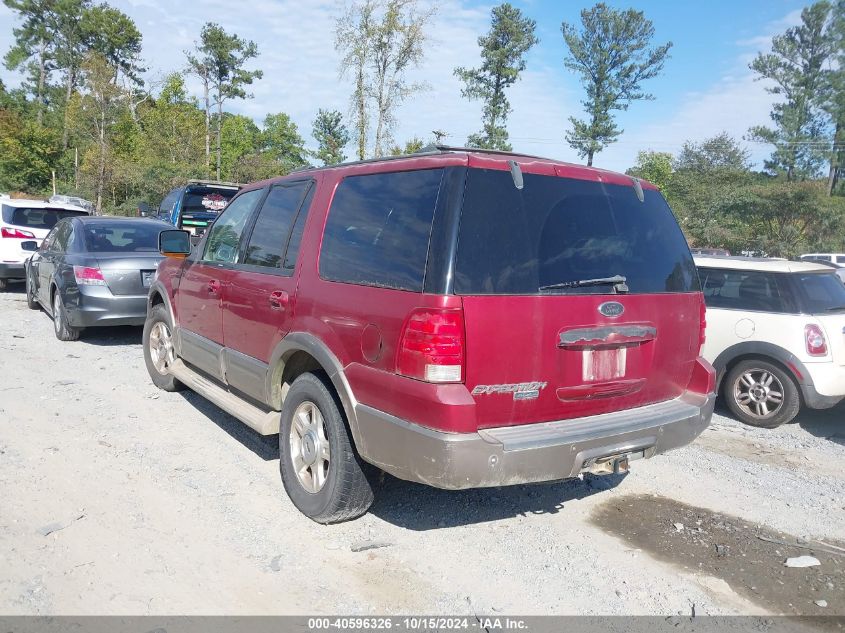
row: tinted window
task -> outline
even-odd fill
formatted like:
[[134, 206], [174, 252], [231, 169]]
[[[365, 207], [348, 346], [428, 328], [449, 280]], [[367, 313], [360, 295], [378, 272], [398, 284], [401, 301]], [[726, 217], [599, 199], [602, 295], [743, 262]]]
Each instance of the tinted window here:
[[299, 212], [291, 234], [285, 256], [284, 264], [284, 268], [290, 270], [295, 268], [305, 223], [314, 193], [315, 187], [311, 186], [309, 190]]
[[237, 189], [227, 188], [201, 187], [194, 186], [188, 188], [182, 200], [181, 209], [181, 214], [198, 212], [209, 213], [220, 213], [237, 192]]
[[51, 246], [51, 250], [58, 252], [63, 252], [65, 251], [70, 240], [72, 229], [70, 222], [65, 222], [57, 226], [56, 234]]
[[159, 217], [167, 221], [170, 221], [173, 207], [178, 198], [178, 194], [182, 189], [178, 188], [169, 192], [162, 202], [159, 209]]
[[68, 217], [84, 216], [89, 215], [85, 212], [72, 210], [49, 208], [30, 208], [4, 207], [3, 217], [6, 222], [13, 225], [31, 228], [42, 229], [50, 229], [54, 227], [59, 220]]
[[158, 252], [158, 235], [165, 227], [142, 223], [105, 222], [101, 223], [89, 223], [84, 223], [83, 234], [86, 251], [92, 252]]
[[[542, 286], [623, 275], [631, 293], [691, 292], [698, 289], [698, 280], [690, 251], [669, 207], [658, 191], [644, 190], [645, 200], [640, 202], [633, 187], [530, 174], [523, 174], [524, 188], [518, 190], [509, 171], [469, 169], [462, 211], [456, 266], [455, 291], [459, 294], [538, 294]], [[612, 291], [608, 285], [548, 290], [555, 293], [607, 293]]]
[[766, 272], [731, 270], [701, 269], [700, 272], [705, 302], [708, 307], [742, 310], [776, 312], [781, 313], [790, 311], [790, 307], [784, 297], [775, 275]]
[[249, 218], [255, 206], [264, 193], [263, 189], [248, 191], [233, 201], [213, 224], [206, 242], [203, 260], [213, 262], [236, 263], [238, 254], [240, 239]]
[[792, 278], [802, 298], [802, 308], [804, 312], [815, 314], [838, 310], [845, 310], [845, 286], [840, 278], [834, 273], [823, 272], [819, 273], [793, 274]]
[[837, 255], [836, 258], [836, 263], [841, 264], [845, 264], [845, 255]]
[[302, 182], [293, 184], [273, 187], [261, 207], [245, 252], [244, 264], [280, 269], [291, 229], [307, 189], [311, 183]]
[[354, 176], [344, 179], [337, 188], [326, 225], [320, 256], [320, 274], [324, 279], [416, 291], [422, 290], [432, 220], [443, 169]]

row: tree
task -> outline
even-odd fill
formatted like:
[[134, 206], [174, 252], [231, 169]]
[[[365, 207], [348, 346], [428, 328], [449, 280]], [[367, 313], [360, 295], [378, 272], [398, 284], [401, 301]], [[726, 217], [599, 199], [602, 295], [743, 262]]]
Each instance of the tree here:
[[407, 155], [419, 152], [424, 146], [424, 141], [418, 137], [414, 137], [405, 143], [404, 147], [397, 145], [392, 146], [389, 150], [389, 155], [394, 156]]
[[131, 18], [119, 10], [104, 4], [89, 8], [84, 14], [84, 26], [90, 49], [103, 57], [107, 63], [115, 69], [115, 83], [120, 72], [133, 84], [141, 85], [140, 73], [145, 70], [138, 65], [142, 47], [142, 35]]
[[53, 63], [50, 56], [49, 45], [50, 32], [46, 18], [52, 0], [3, 0], [5, 5], [18, 13], [22, 23], [20, 27], [13, 29], [15, 42], [4, 58], [6, 67], [10, 70], [26, 69], [35, 80], [36, 117], [38, 124], [42, 123], [46, 84], [53, 69]]
[[59, 140], [53, 131], [32, 120], [27, 120], [12, 111], [0, 108], [0, 189], [37, 193], [46, 192], [50, 186], [52, 169], [56, 168], [60, 154], [59, 147]]
[[434, 14], [434, 7], [420, 11], [417, 0], [363, 0], [351, 6], [337, 22], [335, 46], [341, 54], [341, 76], [351, 72], [356, 76], [352, 99], [355, 112], [355, 124], [358, 140], [358, 153], [360, 160], [365, 157], [371, 107], [375, 117], [374, 156], [385, 154], [392, 139], [392, 130], [395, 123], [396, 109], [410, 96], [428, 87], [424, 84], [408, 82], [407, 72], [420, 64], [424, 56], [425, 30]]
[[665, 193], [671, 181], [673, 169], [673, 158], [670, 153], [650, 151], [640, 151], [637, 156], [637, 161], [634, 167], [626, 171], [627, 174], [644, 179], [656, 185]]
[[828, 184], [828, 195], [832, 195], [845, 167], [845, 0], [838, 0], [832, 10], [832, 14], [827, 33], [833, 55], [834, 63], [824, 72], [821, 102], [821, 107], [828, 114], [833, 126], [833, 142], [829, 159]]
[[378, 0], [363, 0], [349, 6], [343, 15], [337, 19], [335, 33], [335, 48], [342, 56], [340, 64], [340, 77], [353, 74], [355, 87], [351, 96], [351, 103], [354, 114], [354, 128], [356, 132], [357, 156], [359, 160], [365, 159], [370, 116], [367, 95], [368, 68], [374, 24], [374, 15]]
[[[210, 164], [210, 141], [211, 106], [216, 106], [216, 142], [217, 146], [216, 165], [217, 179], [221, 178], [221, 143], [223, 112], [223, 105], [225, 101], [236, 98], [252, 98], [245, 90], [245, 86], [251, 85], [254, 80], [262, 78], [263, 74], [261, 70], [248, 71], [244, 67], [247, 62], [258, 55], [257, 47], [254, 42], [242, 39], [235, 35], [230, 35], [219, 25], [207, 22], [202, 28], [200, 42], [195, 47], [195, 54], [186, 53], [190, 71], [197, 75], [203, 83], [207, 130], [206, 153], [207, 171]], [[213, 105], [210, 100], [212, 95], [214, 99]]]
[[715, 170], [740, 171], [748, 171], [750, 167], [750, 152], [741, 146], [737, 140], [731, 137], [726, 131], [700, 142], [686, 141], [675, 163], [675, 169], [681, 171], [685, 170], [703, 173]]
[[261, 152], [263, 142], [262, 131], [251, 118], [241, 115], [236, 115], [225, 113], [223, 117], [223, 122], [221, 128], [221, 169], [227, 179], [231, 178], [236, 164], [244, 157]]
[[539, 41], [535, 35], [536, 21], [523, 17], [520, 10], [506, 3], [491, 9], [491, 27], [487, 34], [478, 38], [478, 44], [481, 49], [482, 64], [479, 68], [467, 69], [459, 66], [453, 73], [464, 82], [462, 97], [472, 100], [478, 99], [484, 102], [481, 132], [471, 135], [468, 140], [468, 145], [490, 149], [511, 150], [505, 123], [511, 110], [505, 91], [518, 80], [520, 74], [526, 67], [525, 54]]
[[565, 135], [567, 141], [589, 165], [593, 164], [594, 155], [615, 141], [623, 131], [616, 126], [613, 111], [625, 111], [633, 101], [654, 99], [653, 95], [642, 91], [642, 83], [661, 74], [672, 43], [651, 47], [654, 36], [654, 25], [640, 11], [611, 9], [602, 2], [592, 8], [581, 11], [581, 30], [564, 22], [561, 29], [569, 54], [564, 63], [566, 67], [580, 75], [588, 97], [582, 102], [588, 116], [586, 121], [571, 117], [572, 130]]
[[775, 36], [772, 41], [772, 52], [764, 54], [760, 52], [749, 66], [762, 78], [774, 83], [765, 89], [770, 93], [783, 96], [784, 102], [774, 104], [770, 115], [775, 127], [756, 126], [749, 131], [750, 139], [774, 145], [775, 150], [764, 166], [775, 173], [784, 173], [788, 181], [812, 178], [817, 174], [826, 154], [819, 142], [822, 137], [825, 122], [817, 105], [817, 98], [823, 87], [824, 65], [831, 55], [831, 43], [824, 30], [831, 8], [827, 0], [823, 0], [801, 10], [801, 25], [787, 29], [784, 34]]
[[280, 171], [286, 173], [294, 169], [300, 168], [306, 164], [304, 142], [298, 131], [296, 125], [285, 112], [275, 114], [268, 114], [265, 118], [263, 124], [263, 150], [280, 165]]
[[312, 125], [312, 135], [318, 144], [318, 150], [314, 153], [314, 157], [320, 160], [325, 165], [331, 165], [341, 163], [346, 160], [344, 149], [350, 141], [350, 132], [343, 123], [341, 113], [337, 111], [329, 111], [320, 109]]

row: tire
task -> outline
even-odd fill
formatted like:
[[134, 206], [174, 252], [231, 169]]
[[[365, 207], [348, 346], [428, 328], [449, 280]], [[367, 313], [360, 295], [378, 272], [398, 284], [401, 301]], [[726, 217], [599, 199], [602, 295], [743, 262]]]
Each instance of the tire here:
[[[294, 381], [283, 403], [279, 438], [281, 478], [285, 489], [292, 502], [302, 513], [318, 523], [327, 524], [351, 520], [364, 514], [373, 502], [374, 494], [369, 478], [373, 468], [361, 460], [354, 448], [344, 416], [328, 380], [322, 374], [304, 373]], [[294, 418], [298, 421], [295, 427]]]
[[756, 427], [772, 429], [789, 422], [799, 413], [801, 402], [798, 388], [792, 376], [779, 366], [769, 361], [752, 359], [739, 362], [729, 371], [724, 380], [723, 395], [730, 410], [743, 423]]
[[57, 338], [61, 341], [74, 341], [78, 339], [81, 332], [81, 328], [76, 328], [69, 325], [65, 309], [64, 309], [60, 291], [54, 287], [52, 300], [54, 331]]
[[0, 292], [6, 291], [8, 286], [8, 281], [9, 280], [0, 278]]
[[175, 362], [176, 358], [172, 335], [173, 329], [167, 309], [163, 304], [156, 304], [150, 311], [144, 324], [142, 340], [145, 363], [153, 383], [159, 388], [165, 391], [172, 392], [183, 390], [185, 386], [167, 371], [167, 366]]
[[31, 276], [29, 272], [27, 272], [25, 282], [26, 299], [27, 305], [30, 309], [34, 310], [38, 310], [41, 308], [40, 304], [34, 294], [34, 289], [31, 280]]

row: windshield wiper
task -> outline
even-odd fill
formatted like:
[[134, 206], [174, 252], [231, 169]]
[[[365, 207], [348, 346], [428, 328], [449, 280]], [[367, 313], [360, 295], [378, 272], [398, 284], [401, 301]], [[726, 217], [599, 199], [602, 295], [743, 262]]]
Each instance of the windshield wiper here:
[[841, 306], [837, 306], [831, 307], [826, 309], [826, 311], [832, 311], [845, 310], [845, 305], [839, 305]]
[[615, 293], [626, 293], [630, 290], [626, 284], [626, 277], [619, 275], [615, 275], [610, 277], [562, 282], [539, 287], [539, 291], [595, 286], [604, 285], [612, 285]]

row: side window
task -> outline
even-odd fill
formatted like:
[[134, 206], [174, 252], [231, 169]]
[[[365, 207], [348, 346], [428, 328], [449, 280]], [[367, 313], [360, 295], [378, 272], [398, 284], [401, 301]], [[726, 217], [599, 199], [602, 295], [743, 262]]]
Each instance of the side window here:
[[259, 212], [246, 249], [243, 263], [247, 265], [280, 269], [282, 268], [285, 251], [293, 225], [310, 182], [299, 182], [286, 185], [285, 184], [272, 187]]
[[159, 208], [159, 218], [169, 222], [171, 218], [171, 213], [179, 193], [180, 189], [176, 189], [172, 190], [166, 195]]
[[335, 193], [324, 232], [319, 265], [321, 278], [328, 280], [414, 291], [422, 291], [430, 233], [443, 169], [385, 173], [348, 177], [340, 183]]
[[219, 217], [212, 225], [202, 258], [203, 261], [212, 262], [235, 263], [237, 259], [241, 237], [253, 210], [263, 194], [265, 190], [258, 189], [244, 193], [233, 200]]
[[293, 270], [295, 267], [299, 251], [305, 223], [316, 186], [311, 186], [301, 207], [292, 230], [285, 256], [283, 267], [287, 270]]
[[65, 222], [60, 225], [57, 228], [56, 234], [51, 246], [51, 250], [61, 253], [65, 252], [71, 235], [72, 228], [70, 222]]
[[783, 313], [788, 311], [788, 303], [781, 294], [780, 287], [775, 276], [766, 272], [732, 270], [702, 269], [701, 274], [705, 302], [708, 307]]

